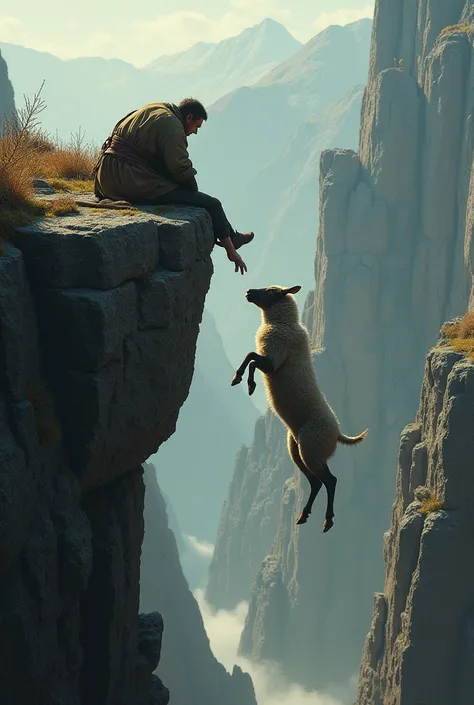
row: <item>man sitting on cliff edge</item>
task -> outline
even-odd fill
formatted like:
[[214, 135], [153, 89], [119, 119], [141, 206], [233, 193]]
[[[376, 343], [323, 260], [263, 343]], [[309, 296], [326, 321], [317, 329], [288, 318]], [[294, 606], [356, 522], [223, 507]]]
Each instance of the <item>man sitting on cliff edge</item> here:
[[196, 172], [189, 157], [187, 137], [192, 134], [196, 134], [208, 116], [203, 105], [194, 98], [186, 98], [177, 105], [169, 103], [151, 103], [127, 115], [116, 124], [111, 134], [102, 147], [102, 152], [96, 166], [94, 188], [97, 199], [126, 200], [131, 202], [164, 205], [175, 204], [196, 206], [206, 209], [210, 214], [217, 244], [225, 248], [228, 259], [235, 264], [235, 272], [247, 272], [246, 264], [236, 250], [253, 240], [254, 233], [239, 233], [234, 230], [227, 219], [220, 201], [216, 198], [199, 191], [195, 176]]

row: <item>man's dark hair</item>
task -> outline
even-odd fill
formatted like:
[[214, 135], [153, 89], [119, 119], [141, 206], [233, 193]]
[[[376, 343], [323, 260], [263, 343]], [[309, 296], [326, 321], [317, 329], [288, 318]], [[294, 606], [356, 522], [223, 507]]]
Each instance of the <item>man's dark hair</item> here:
[[178, 106], [184, 118], [189, 114], [193, 115], [192, 116], [193, 120], [197, 120], [201, 119], [207, 120], [208, 117], [207, 112], [201, 102], [196, 99], [192, 98], [185, 98], [180, 102]]

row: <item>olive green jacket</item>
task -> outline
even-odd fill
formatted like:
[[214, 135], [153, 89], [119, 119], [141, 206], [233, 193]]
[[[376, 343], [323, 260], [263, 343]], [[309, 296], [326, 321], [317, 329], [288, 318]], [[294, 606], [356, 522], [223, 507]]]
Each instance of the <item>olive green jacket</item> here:
[[184, 121], [177, 106], [169, 103], [150, 103], [123, 119], [115, 129], [114, 133], [126, 140], [131, 146], [139, 150], [154, 169], [130, 163], [113, 155], [105, 154], [100, 160], [95, 177], [95, 190], [97, 195], [115, 200], [126, 200], [136, 202], [149, 202], [183, 185], [197, 173], [189, 157], [187, 137], [185, 132]]

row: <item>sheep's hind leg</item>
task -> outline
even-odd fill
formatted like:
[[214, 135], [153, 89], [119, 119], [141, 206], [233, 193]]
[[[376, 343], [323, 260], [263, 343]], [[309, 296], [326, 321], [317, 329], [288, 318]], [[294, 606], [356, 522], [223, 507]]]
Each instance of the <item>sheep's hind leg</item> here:
[[331, 529], [334, 524], [333, 517], [334, 519], [334, 501], [337, 479], [330, 471], [328, 466], [326, 463], [322, 463], [324, 470], [324, 474], [321, 475], [321, 480], [325, 485], [327, 493], [327, 506], [324, 524], [323, 527], [323, 532], [325, 533]]
[[311, 427], [301, 429], [298, 440], [298, 445], [299, 453], [305, 465], [325, 486], [327, 494], [327, 505], [323, 531], [325, 533], [331, 529], [334, 524], [334, 500], [337, 481], [336, 477], [331, 473], [325, 460], [321, 460], [315, 447], [314, 439], [317, 437], [314, 429]]
[[249, 365], [248, 370], [248, 381], [247, 379], [248, 392], [249, 396], [251, 396], [255, 390], [256, 386], [255, 379], [254, 379], [256, 367], [256, 363], [252, 361]]
[[296, 523], [299, 525], [306, 523], [308, 518], [311, 513], [312, 507], [318, 493], [323, 483], [314, 475], [310, 472], [302, 460], [299, 451], [297, 442], [291, 432], [289, 430], [287, 439], [288, 443], [288, 449], [293, 461], [305, 476], [310, 484], [311, 488], [310, 496], [299, 517]]

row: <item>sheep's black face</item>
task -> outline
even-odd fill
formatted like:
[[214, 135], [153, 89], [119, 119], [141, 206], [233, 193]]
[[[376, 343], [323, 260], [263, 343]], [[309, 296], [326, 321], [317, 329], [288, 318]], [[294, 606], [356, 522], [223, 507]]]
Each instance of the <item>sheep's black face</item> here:
[[258, 289], [249, 289], [246, 294], [247, 301], [256, 305], [264, 310], [268, 309], [276, 304], [285, 300], [288, 293], [296, 293], [302, 287], [298, 286], [287, 288], [273, 286], [268, 288]]

